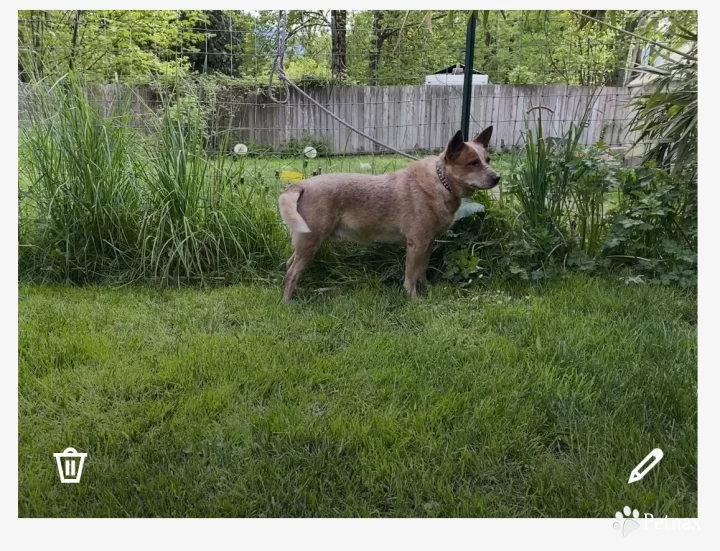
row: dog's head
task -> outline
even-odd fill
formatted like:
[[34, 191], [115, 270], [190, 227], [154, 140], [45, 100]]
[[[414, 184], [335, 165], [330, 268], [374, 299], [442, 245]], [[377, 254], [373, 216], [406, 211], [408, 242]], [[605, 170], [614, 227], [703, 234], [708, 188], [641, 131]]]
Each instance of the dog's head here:
[[454, 181], [461, 185], [466, 195], [470, 195], [476, 190], [493, 188], [499, 183], [500, 177], [489, 165], [491, 159], [487, 150], [492, 133], [493, 127], [489, 126], [470, 142], [465, 142], [462, 131], [458, 131], [449, 142], [443, 154], [447, 173], [452, 177]]

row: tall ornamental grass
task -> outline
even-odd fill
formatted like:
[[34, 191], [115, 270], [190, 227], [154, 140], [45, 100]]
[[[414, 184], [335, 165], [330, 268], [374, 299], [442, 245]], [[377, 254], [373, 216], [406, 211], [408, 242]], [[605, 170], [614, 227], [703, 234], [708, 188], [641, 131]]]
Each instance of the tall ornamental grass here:
[[[189, 107], [165, 111], [157, 120], [155, 138], [144, 142], [143, 152], [146, 160], [141, 174], [147, 199], [140, 227], [139, 251], [141, 272], [145, 278], [166, 282], [199, 281], [224, 277], [229, 273], [243, 271], [256, 276], [282, 262], [283, 245], [287, 238], [276, 213], [274, 201], [268, 200], [264, 193], [256, 193], [257, 187], [250, 182], [245, 186], [243, 176], [243, 163], [232, 163], [224, 154], [212, 159], [206, 154], [204, 120], [199, 120]], [[226, 139], [220, 150], [228, 151]]]
[[133, 270], [135, 245], [137, 241], [141, 209], [133, 147], [134, 134], [130, 119], [129, 96], [121, 89], [106, 115], [98, 104], [87, 100], [78, 78], [69, 75], [53, 83], [40, 84], [32, 88], [26, 104], [26, 121], [20, 125], [21, 196], [25, 203], [21, 205], [21, 267], [32, 269], [44, 279], [57, 279], [79, 283], [110, 274], [120, 274]]
[[[104, 108], [76, 76], [68, 75], [52, 84], [37, 83], [30, 88], [24, 120], [20, 123], [20, 270], [23, 277], [45, 281], [63, 281], [79, 284], [98, 281], [128, 281], [149, 280], [172, 284], [233, 280], [245, 276], [259, 277], [281, 266], [287, 247], [287, 234], [277, 214], [275, 198], [268, 196], [259, 178], [244, 178], [243, 162], [231, 163], [226, 155], [209, 156], [205, 149], [206, 137], [205, 118], [191, 115], [176, 99], [172, 109], [170, 98], [159, 114], [149, 114], [154, 132], [147, 136], [134, 123], [131, 109], [132, 91], [120, 86], [110, 107]], [[226, 137], [221, 151], [229, 150]]]

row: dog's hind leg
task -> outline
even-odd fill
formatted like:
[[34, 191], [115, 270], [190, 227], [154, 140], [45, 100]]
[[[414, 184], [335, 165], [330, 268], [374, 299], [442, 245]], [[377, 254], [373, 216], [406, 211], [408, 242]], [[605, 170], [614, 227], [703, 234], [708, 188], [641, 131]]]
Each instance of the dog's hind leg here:
[[408, 238], [407, 245], [406, 271], [405, 276], [404, 287], [411, 297], [417, 297], [417, 284], [421, 277], [425, 272], [427, 268], [426, 256], [429, 259], [427, 252], [431, 245], [426, 239], [420, 239]]
[[286, 275], [283, 296], [283, 300], [287, 302], [290, 300], [299, 280], [300, 276], [319, 249], [322, 243], [322, 239], [319, 235], [312, 233], [294, 233], [293, 238], [294, 250], [293, 254], [288, 262], [288, 270]]

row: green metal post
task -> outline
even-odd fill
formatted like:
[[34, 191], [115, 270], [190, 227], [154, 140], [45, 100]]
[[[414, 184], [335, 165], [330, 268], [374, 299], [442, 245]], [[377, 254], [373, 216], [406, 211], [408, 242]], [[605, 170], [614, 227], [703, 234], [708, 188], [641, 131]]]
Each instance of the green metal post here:
[[463, 98], [462, 109], [461, 128], [465, 140], [470, 140], [470, 114], [472, 94], [472, 85], [475, 39], [477, 19], [477, 11], [472, 11], [470, 19], [468, 23], [466, 38], [466, 43], [464, 73]]

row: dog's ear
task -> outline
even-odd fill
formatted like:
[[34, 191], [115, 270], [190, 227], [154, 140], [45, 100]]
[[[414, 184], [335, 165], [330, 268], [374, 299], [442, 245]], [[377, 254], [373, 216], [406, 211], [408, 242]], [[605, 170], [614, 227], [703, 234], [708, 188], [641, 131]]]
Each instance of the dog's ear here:
[[473, 141], [482, 145], [487, 150], [492, 135], [493, 127], [492, 125], [485, 129], [479, 134], [475, 137]]
[[448, 143], [446, 150], [445, 156], [448, 161], [452, 161], [458, 157], [462, 151], [465, 145], [464, 137], [462, 131], [463, 130], [458, 130]]

